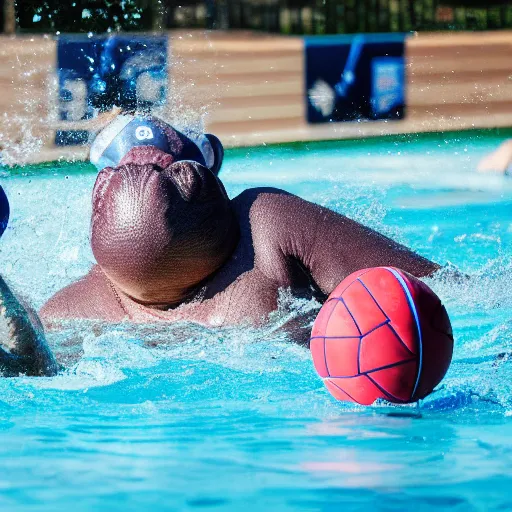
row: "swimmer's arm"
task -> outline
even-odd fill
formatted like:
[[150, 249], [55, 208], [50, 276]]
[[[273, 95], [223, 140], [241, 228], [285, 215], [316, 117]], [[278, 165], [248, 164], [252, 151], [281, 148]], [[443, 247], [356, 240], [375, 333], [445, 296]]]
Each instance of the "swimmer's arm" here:
[[[377, 232], [335, 212], [281, 191], [276, 191], [264, 194], [259, 199], [268, 224], [267, 232], [277, 246], [282, 257], [281, 268], [274, 262], [266, 262], [266, 267], [270, 272], [275, 271], [282, 274], [293, 260], [298, 261], [310, 274], [312, 279], [323, 293], [328, 294], [346, 277], [353, 272], [363, 268], [379, 266], [394, 266], [419, 277], [430, 275], [440, 269], [438, 265]], [[256, 200], [253, 208], [258, 206]]]
[[507, 173], [507, 171], [512, 164], [512, 138], [504, 142], [494, 151], [481, 160], [478, 166], [478, 172], [494, 172]]

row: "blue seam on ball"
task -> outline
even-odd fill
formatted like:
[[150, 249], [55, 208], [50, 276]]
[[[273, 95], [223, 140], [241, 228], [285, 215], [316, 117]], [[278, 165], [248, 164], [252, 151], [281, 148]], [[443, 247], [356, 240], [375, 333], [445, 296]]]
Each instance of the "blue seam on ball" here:
[[406, 296], [412, 313], [415, 320], [416, 325], [418, 333], [419, 349], [419, 359], [418, 372], [415, 385], [412, 392], [411, 399], [415, 395], [419, 382], [421, 376], [422, 368], [423, 349], [422, 342], [422, 336], [420, 323], [415, 304], [410, 292], [405, 281], [401, 275], [397, 271], [393, 269], [388, 267], [383, 267], [392, 273], [396, 278], [402, 287]]
[[349, 314], [353, 321], [358, 331], [360, 336], [362, 336], [362, 334], [361, 330], [358, 325], [353, 315], [342, 297], [339, 297], [339, 300], [343, 305]]
[[362, 335], [358, 335], [354, 336], [315, 336], [310, 338], [311, 340], [314, 339], [360, 339], [364, 336]]
[[371, 292], [363, 281], [359, 278], [356, 280], [363, 286], [370, 296], [375, 303], [376, 305], [383, 315], [383, 316], [389, 320], [390, 320], [388, 316], [384, 310], [382, 308]]
[[[411, 354], [413, 354], [411, 351], [396, 332], [392, 325], [391, 321], [387, 315], [381, 307], [378, 302], [372, 294], [368, 288], [362, 280], [358, 279], [358, 280], [361, 284], [366, 290], [375, 303], [382, 313], [387, 319], [388, 320], [387, 324], [388, 326], [393, 332], [400, 344]], [[364, 335], [371, 333], [371, 331], [370, 331]]]
[[334, 379], [349, 379], [354, 378], [360, 376], [367, 376], [373, 373], [403, 365], [412, 362], [416, 360], [416, 358], [412, 358], [410, 359], [404, 360], [394, 363], [393, 363], [364, 372], [359, 372], [355, 375], [341, 376], [336, 376], [330, 375], [329, 378]]
[[[378, 389], [388, 397], [388, 401], [395, 401], [399, 403], [404, 403], [405, 401], [395, 396], [388, 391], [383, 388], [373, 379], [372, 379], [370, 375], [365, 375]], [[389, 400], [389, 396], [392, 399], [392, 400]]]
[[400, 337], [390, 322], [388, 325], [389, 328], [393, 333], [397, 339], [407, 352], [412, 355], [415, 355], [407, 346]]
[[341, 391], [349, 397], [353, 402], [358, 403], [359, 403], [358, 401], [354, 399], [351, 395], [339, 386], [334, 382], [330, 380], [329, 382], [332, 384]]
[[358, 342], [357, 362], [357, 370], [360, 375], [361, 372], [360, 361], [360, 357], [362, 342], [362, 337], [361, 337]]
[[[323, 342], [324, 351], [324, 355], [325, 365], [327, 372], [328, 377], [330, 377], [330, 372], [328, 367], [327, 356], [326, 354], [327, 348], [325, 340], [325, 336]], [[330, 312], [326, 324], [327, 326], [333, 313], [336, 308], [336, 305], [335, 305]]]
[[367, 332], [362, 335], [361, 337], [365, 337], [376, 330], [390, 323], [390, 319], [388, 317], [385, 321], [372, 328]]

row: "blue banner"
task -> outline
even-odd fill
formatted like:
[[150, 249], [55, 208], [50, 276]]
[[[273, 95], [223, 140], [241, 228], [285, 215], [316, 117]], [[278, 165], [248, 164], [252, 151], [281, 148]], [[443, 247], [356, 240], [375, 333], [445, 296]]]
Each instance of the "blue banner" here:
[[405, 36], [401, 34], [377, 35], [366, 34], [353, 36], [334, 36], [306, 37], [305, 42], [305, 53], [307, 120], [311, 123], [352, 121], [362, 119], [366, 120], [401, 119], [405, 116], [406, 99], [405, 94]]
[[[101, 36], [63, 36], [59, 38], [57, 49], [57, 61], [59, 85], [59, 116], [62, 121], [79, 121], [93, 118], [97, 113], [110, 110], [115, 106], [130, 110], [146, 110], [165, 103], [167, 91], [167, 36], [118, 35], [109, 37]], [[88, 132], [81, 130], [63, 130], [56, 133], [56, 143], [61, 145], [85, 143], [88, 138]]]

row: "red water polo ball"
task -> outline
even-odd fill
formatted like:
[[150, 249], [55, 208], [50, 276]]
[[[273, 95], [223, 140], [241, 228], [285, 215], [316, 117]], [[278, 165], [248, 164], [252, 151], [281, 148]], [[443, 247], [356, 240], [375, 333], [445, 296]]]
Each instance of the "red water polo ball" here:
[[369, 405], [379, 398], [396, 403], [410, 403], [426, 397], [444, 377], [451, 361], [453, 349], [453, 336], [449, 317], [439, 298], [427, 285], [404, 271], [389, 267], [376, 267], [355, 272], [342, 281], [331, 294], [321, 309], [313, 325], [310, 346], [315, 367], [331, 394], [337, 399]]

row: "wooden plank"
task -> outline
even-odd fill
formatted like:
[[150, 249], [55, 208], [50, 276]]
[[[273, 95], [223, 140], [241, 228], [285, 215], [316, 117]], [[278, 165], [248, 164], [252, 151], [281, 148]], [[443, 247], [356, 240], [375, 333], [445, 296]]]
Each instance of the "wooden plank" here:
[[498, 103], [481, 103], [467, 104], [462, 107], [459, 103], [447, 104], [443, 104], [432, 106], [411, 106], [407, 112], [407, 118], [412, 120], [419, 119], [426, 119], [430, 118], [438, 120], [440, 125], [445, 120], [450, 119], [454, 120], [472, 117], [475, 121], [474, 127], [483, 127], [488, 126], [489, 121], [491, 122], [494, 117], [500, 115], [507, 115], [509, 119], [509, 125], [512, 118], [512, 101], [506, 101]]
[[284, 50], [277, 48], [270, 50], [256, 51], [253, 44], [253, 48], [246, 51], [241, 51], [235, 52], [231, 51], [225, 52], [212, 52], [208, 53], [191, 55], [187, 53], [181, 55], [176, 52], [171, 52], [174, 59], [186, 62], [199, 62], [206, 65], [209, 63], [216, 66], [227, 64], [234, 61], [238, 61], [250, 59], [260, 60], [270, 62], [274, 61], [276, 57], [288, 59], [293, 58], [303, 60], [303, 47], [296, 50]]
[[229, 59], [214, 65], [198, 61], [187, 68], [187, 74], [196, 68], [203, 72], [205, 65], [210, 72], [214, 72], [217, 76], [221, 77], [225, 75], [244, 74], [270, 74], [284, 72], [292, 72], [296, 73], [303, 69], [303, 59], [302, 55], [283, 57], [278, 55], [271, 59], [265, 58], [254, 58], [249, 54], [242, 57]]
[[472, 59], [445, 58], [436, 60], [428, 57], [417, 58], [408, 62], [407, 70], [414, 75], [436, 73], [451, 73], [471, 71], [500, 70], [511, 70], [510, 56], [504, 55], [498, 55], [496, 56], [490, 55], [486, 57], [476, 57]]
[[490, 103], [503, 102], [512, 100], [512, 85], [511, 81], [498, 80], [494, 81], [471, 82], [451, 84], [438, 83], [426, 85], [409, 84], [407, 92], [407, 104], [412, 106], [419, 105], [437, 105], [445, 103], [458, 103], [462, 105], [466, 104], [481, 103]]
[[304, 87], [302, 81], [296, 80], [286, 80], [284, 81], [274, 81], [252, 82], [253, 81], [228, 83], [216, 81], [212, 83], [201, 83], [200, 85], [194, 84], [192, 92], [198, 96], [202, 96], [211, 97], [215, 99], [228, 98], [243, 98], [247, 101], [253, 98], [269, 96], [295, 96], [299, 95], [303, 98], [303, 91]]
[[412, 50], [429, 47], [431, 48], [461, 46], [469, 46], [476, 47], [497, 44], [512, 44], [512, 31], [508, 30], [502, 31], [462, 32], [446, 32], [418, 33], [407, 39], [407, 46]]
[[210, 113], [207, 117], [207, 123], [226, 122], [234, 122], [254, 120], [265, 120], [294, 117], [303, 118], [305, 108], [303, 104], [261, 106], [251, 111], [241, 108], [223, 108]]
[[511, 71], [508, 69], [502, 69], [460, 71], [456, 73], [436, 72], [425, 74], [411, 72], [411, 68], [409, 68], [408, 77], [408, 84], [420, 85], [443, 84], [447, 85], [451, 84], [476, 83], [491, 81], [495, 83], [511, 83]]
[[205, 128], [208, 131], [216, 134], [224, 141], [235, 139], [241, 134], [247, 135], [253, 133], [265, 133], [269, 131], [288, 131], [297, 129], [297, 127], [306, 125], [304, 118], [295, 116], [290, 118], [283, 117], [274, 119], [255, 120], [231, 122], [210, 122], [207, 118]]
[[301, 84], [304, 82], [304, 74], [299, 71], [274, 72], [270, 74], [253, 73], [247, 72], [219, 76], [209, 70], [206, 71], [198, 66], [185, 70], [173, 70], [171, 77], [173, 87], [183, 84], [198, 86], [207, 85], [223, 87], [233, 87], [239, 84], [260, 83], [278, 83], [286, 81], [295, 81]]
[[449, 58], [456, 59], [470, 59], [474, 57], [480, 58], [495, 55], [510, 55], [512, 52], [512, 40], [507, 44], [492, 44], [488, 43], [475, 46], [473, 45], [433, 46], [407, 46], [407, 57], [412, 60], [424, 58], [439, 59], [445, 59]]
[[216, 98], [216, 104], [218, 109], [241, 109], [252, 115], [261, 108], [277, 106], [293, 106], [299, 110], [301, 110], [305, 104], [305, 100], [302, 93], [297, 94], [277, 95], [265, 95], [255, 96], [250, 98], [244, 97], [228, 97]]
[[174, 55], [209, 54], [214, 54], [218, 52], [233, 53], [245, 53], [250, 52], [257, 53], [274, 52], [274, 55], [280, 52], [293, 51], [302, 52], [303, 45], [303, 41], [301, 37], [291, 37], [275, 35], [251, 33], [240, 33], [237, 37], [234, 32], [231, 32], [223, 38], [221, 34], [213, 33], [209, 33], [205, 36], [197, 37], [189, 37], [186, 35], [171, 34], [170, 41], [170, 46]]

